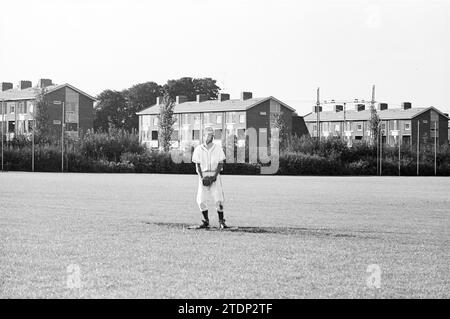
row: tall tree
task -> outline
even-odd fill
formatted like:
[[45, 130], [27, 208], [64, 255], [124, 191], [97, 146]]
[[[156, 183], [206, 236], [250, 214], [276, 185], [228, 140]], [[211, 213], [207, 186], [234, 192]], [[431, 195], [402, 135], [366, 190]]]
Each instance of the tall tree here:
[[207, 95], [209, 99], [217, 99], [220, 88], [216, 83], [217, 81], [211, 78], [200, 78], [198, 79], [193, 79], [194, 91], [195, 89], [196, 94], [205, 94]]
[[160, 148], [166, 152], [170, 151], [170, 145], [172, 134], [174, 130], [172, 125], [175, 123], [174, 110], [174, 101], [168, 93], [164, 93], [163, 102], [160, 106], [160, 112], [158, 116], [158, 122], [159, 132], [158, 137]]
[[279, 137], [280, 149], [282, 150], [286, 149], [290, 141], [290, 137], [288, 129], [289, 128], [285, 116], [283, 112], [278, 112], [280, 113], [272, 113], [270, 114], [271, 122], [271, 127], [277, 128], [279, 131]]
[[41, 88], [36, 98], [34, 107], [35, 131], [36, 139], [37, 141], [48, 142], [52, 133], [51, 131], [49, 111], [48, 108], [48, 103], [45, 99], [46, 88]]
[[175, 80], [168, 80], [166, 84], [164, 85], [164, 89], [170, 96], [173, 100], [178, 95], [183, 95], [187, 97], [191, 101], [196, 99], [196, 94], [206, 94], [209, 99], [213, 99], [217, 98], [220, 87], [216, 85], [216, 80], [209, 78], [198, 78], [185, 77]]
[[118, 91], [109, 90], [105, 90], [97, 96], [98, 102], [95, 107], [95, 113], [94, 128], [97, 132], [98, 130], [107, 131], [111, 127], [122, 128], [126, 128], [127, 111], [126, 110], [126, 99], [123, 93]]
[[137, 84], [128, 89], [123, 91], [123, 95], [126, 97], [125, 121], [124, 127], [129, 131], [136, 130], [138, 129], [139, 121], [138, 117], [136, 113], [142, 110], [155, 104], [156, 102], [156, 98], [161, 95], [163, 91], [161, 86], [154, 82], [148, 82], [144, 83]]

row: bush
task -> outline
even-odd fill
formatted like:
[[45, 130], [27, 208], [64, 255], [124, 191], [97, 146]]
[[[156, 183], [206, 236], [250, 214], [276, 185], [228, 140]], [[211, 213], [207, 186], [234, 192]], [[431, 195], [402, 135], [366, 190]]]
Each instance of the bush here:
[[[89, 132], [78, 140], [66, 139], [68, 146], [65, 152], [65, 171], [71, 172], [152, 173], [195, 174], [195, 165], [191, 163], [175, 163], [172, 159], [170, 153], [147, 150], [139, 144], [138, 135], [111, 128], [108, 132], [95, 133]], [[294, 137], [287, 150], [280, 154], [278, 175], [375, 175], [377, 171], [376, 149], [364, 143], [356, 143], [349, 148], [344, 141], [336, 139], [330, 139], [319, 141], [306, 137], [298, 138]], [[8, 142], [4, 151], [5, 170], [31, 171], [31, 143], [26, 137], [18, 137], [12, 141]], [[35, 171], [56, 172], [61, 171], [61, 149], [57, 142], [53, 144], [37, 144], [35, 151]], [[383, 175], [398, 175], [398, 148], [386, 146], [383, 149]], [[401, 175], [416, 175], [416, 152], [408, 147], [401, 147]], [[237, 163], [230, 163], [225, 165], [223, 174], [260, 174], [261, 164]], [[421, 150], [420, 157], [420, 175], [434, 175], [434, 150], [432, 146]], [[437, 171], [438, 175], [450, 176], [450, 148], [448, 145], [440, 148], [437, 154]]]
[[110, 128], [108, 132], [103, 132], [95, 133], [92, 131], [87, 131], [86, 133], [74, 146], [76, 150], [86, 157], [90, 159], [111, 161], [118, 162], [122, 154], [127, 153], [134, 153], [141, 154], [145, 152], [145, 148], [139, 143], [139, 138], [137, 134], [130, 133], [126, 131], [113, 128]]

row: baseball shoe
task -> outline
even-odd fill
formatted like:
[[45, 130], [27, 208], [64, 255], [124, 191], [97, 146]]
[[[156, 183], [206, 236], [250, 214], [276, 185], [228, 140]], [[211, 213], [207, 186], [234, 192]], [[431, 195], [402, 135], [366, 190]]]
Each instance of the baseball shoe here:
[[209, 221], [207, 220], [202, 220], [202, 225], [201, 223], [198, 227], [198, 229], [205, 229], [210, 227], [209, 225]]
[[226, 219], [222, 219], [220, 220], [219, 221], [219, 229], [225, 229], [230, 228], [230, 227], [226, 225], [225, 220]]

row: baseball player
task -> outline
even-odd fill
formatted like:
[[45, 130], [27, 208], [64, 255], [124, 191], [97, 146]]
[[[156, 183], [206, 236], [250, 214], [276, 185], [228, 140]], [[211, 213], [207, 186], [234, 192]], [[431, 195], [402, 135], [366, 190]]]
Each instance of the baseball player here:
[[223, 168], [223, 162], [226, 158], [221, 146], [214, 144], [214, 129], [208, 126], [204, 128], [203, 143], [197, 146], [193, 153], [192, 160], [196, 165], [196, 171], [199, 176], [198, 189], [196, 201], [202, 213], [203, 217], [202, 224], [197, 228], [209, 228], [209, 222], [207, 200], [210, 196], [214, 199], [219, 219], [219, 228], [224, 229], [229, 227], [225, 224], [224, 213], [224, 197], [220, 175]]

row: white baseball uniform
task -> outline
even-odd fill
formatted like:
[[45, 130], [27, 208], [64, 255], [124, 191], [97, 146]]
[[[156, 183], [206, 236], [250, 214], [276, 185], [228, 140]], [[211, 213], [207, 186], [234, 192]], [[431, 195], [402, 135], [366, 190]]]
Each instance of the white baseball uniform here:
[[[195, 164], [200, 164], [200, 168], [203, 176], [212, 176], [214, 175], [219, 164], [224, 161], [226, 157], [221, 146], [216, 144], [215, 144], [209, 149], [203, 144], [196, 147], [193, 153], [192, 160]], [[224, 196], [220, 174], [218, 174], [216, 181], [210, 186], [204, 186], [200, 177], [199, 178], [197, 197], [196, 201], [201, 211], [208, 210], [207, 201], [208, 197], [212, 197], [218, 211], [223, 211]]]

